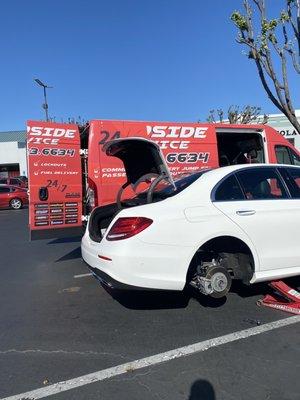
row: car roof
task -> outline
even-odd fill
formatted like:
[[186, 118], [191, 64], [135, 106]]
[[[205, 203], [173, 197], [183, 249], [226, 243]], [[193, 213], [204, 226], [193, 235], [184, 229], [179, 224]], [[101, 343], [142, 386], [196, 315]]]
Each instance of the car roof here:
[[270, 163], [253, 163], [249, 164], [242, 164], [219, 167], [223, 169], [224, 170], [237, 170], [245, 168], [258, 167], [258, 168], [275, 167], [294, 167], [299, 168], [299, 166], [295, 165], [288, 164]]
[[226, 176], [226, 175], [231, 173], [232, 172], [236, 172], [240, 170], [255, 168], [275, 168], [279, 167], [290, 168], [296, 168], [300, 169], [300, 166], [287, 164], [267, 164], [257, 163], [253, 163], [251, 164], [243, 164], [227, 166], [211, 169], [208, 173], [210, 176], [215, 175], [222, 177], [220, 176]]

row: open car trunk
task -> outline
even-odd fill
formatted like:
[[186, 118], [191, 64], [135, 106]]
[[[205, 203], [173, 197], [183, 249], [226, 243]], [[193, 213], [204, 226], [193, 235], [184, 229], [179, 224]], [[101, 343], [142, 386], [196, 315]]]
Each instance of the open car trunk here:
[[[176, 189], [174, 182], [158, 145], [151, 141], [141, 138], [127, 138], [123, 139], [117, 139], [109, 142], [102, 148], [106, 155], [119, 158], [123, 162], [126, 173], [127, 180], [121, 187], [117, 195], [116, 202], [111, 204], [95, 208], [91, 214], [88, 227], [90, 236], [93, 241], [100, 242], [107, 228], [115, 216], [123, 209], [149, 203], [153, 201], [152, 194], [158, 183], [165, 180]], [[147, 182], [149, 186], [145, 196], [137, 197], [121, 202], [122, 193], [126, 187], [130, 186], [135, 191], [138, 185], [143, 182]]]
[[97, 207], [93, 210], [90, 216], [89, 221], [88, 230], [89, 228], [89, 234], [91, 239], [96, 242], [101, 242], [107, 228], [116, 215], [123, 209], [140, 205], [147, 204], [146, 197], [140, 198], [137, 197], [132, 199], [128, 199], [123, 202], [120, 208], [117, 203], [113, 203], [108, 205]]

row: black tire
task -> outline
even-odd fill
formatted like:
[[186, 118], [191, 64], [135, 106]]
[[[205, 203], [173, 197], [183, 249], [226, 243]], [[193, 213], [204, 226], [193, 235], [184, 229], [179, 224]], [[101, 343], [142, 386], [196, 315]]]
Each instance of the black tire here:
[[22, 200], [19, 198], [14, 198], [12, 199], [11, 199], [9, 204], [11, 209], [17, 210], [21, 209], [23, 206]]

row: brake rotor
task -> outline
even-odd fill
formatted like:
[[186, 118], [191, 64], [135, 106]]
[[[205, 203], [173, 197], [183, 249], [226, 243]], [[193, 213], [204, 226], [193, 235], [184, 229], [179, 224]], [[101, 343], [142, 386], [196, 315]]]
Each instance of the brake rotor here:
[[207, 271], [205, 278], [209, 280], [210, 282], [211, 293], [209, 294], [211, 297], [218, 298], [225, 296], [229, 292], [231, 285], [232, 280], [230, 275], [227, 270], [223, 267], [219, 266], [211, 266]]

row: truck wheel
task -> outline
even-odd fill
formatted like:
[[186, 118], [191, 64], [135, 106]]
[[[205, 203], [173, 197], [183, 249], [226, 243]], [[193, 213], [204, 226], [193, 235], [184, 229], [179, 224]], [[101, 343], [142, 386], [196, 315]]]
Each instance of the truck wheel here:
[[10, 207], [15, 210], [21, 209], [23, 206], [22, 200], [18, 198], [15, 198], [10, 201]]

